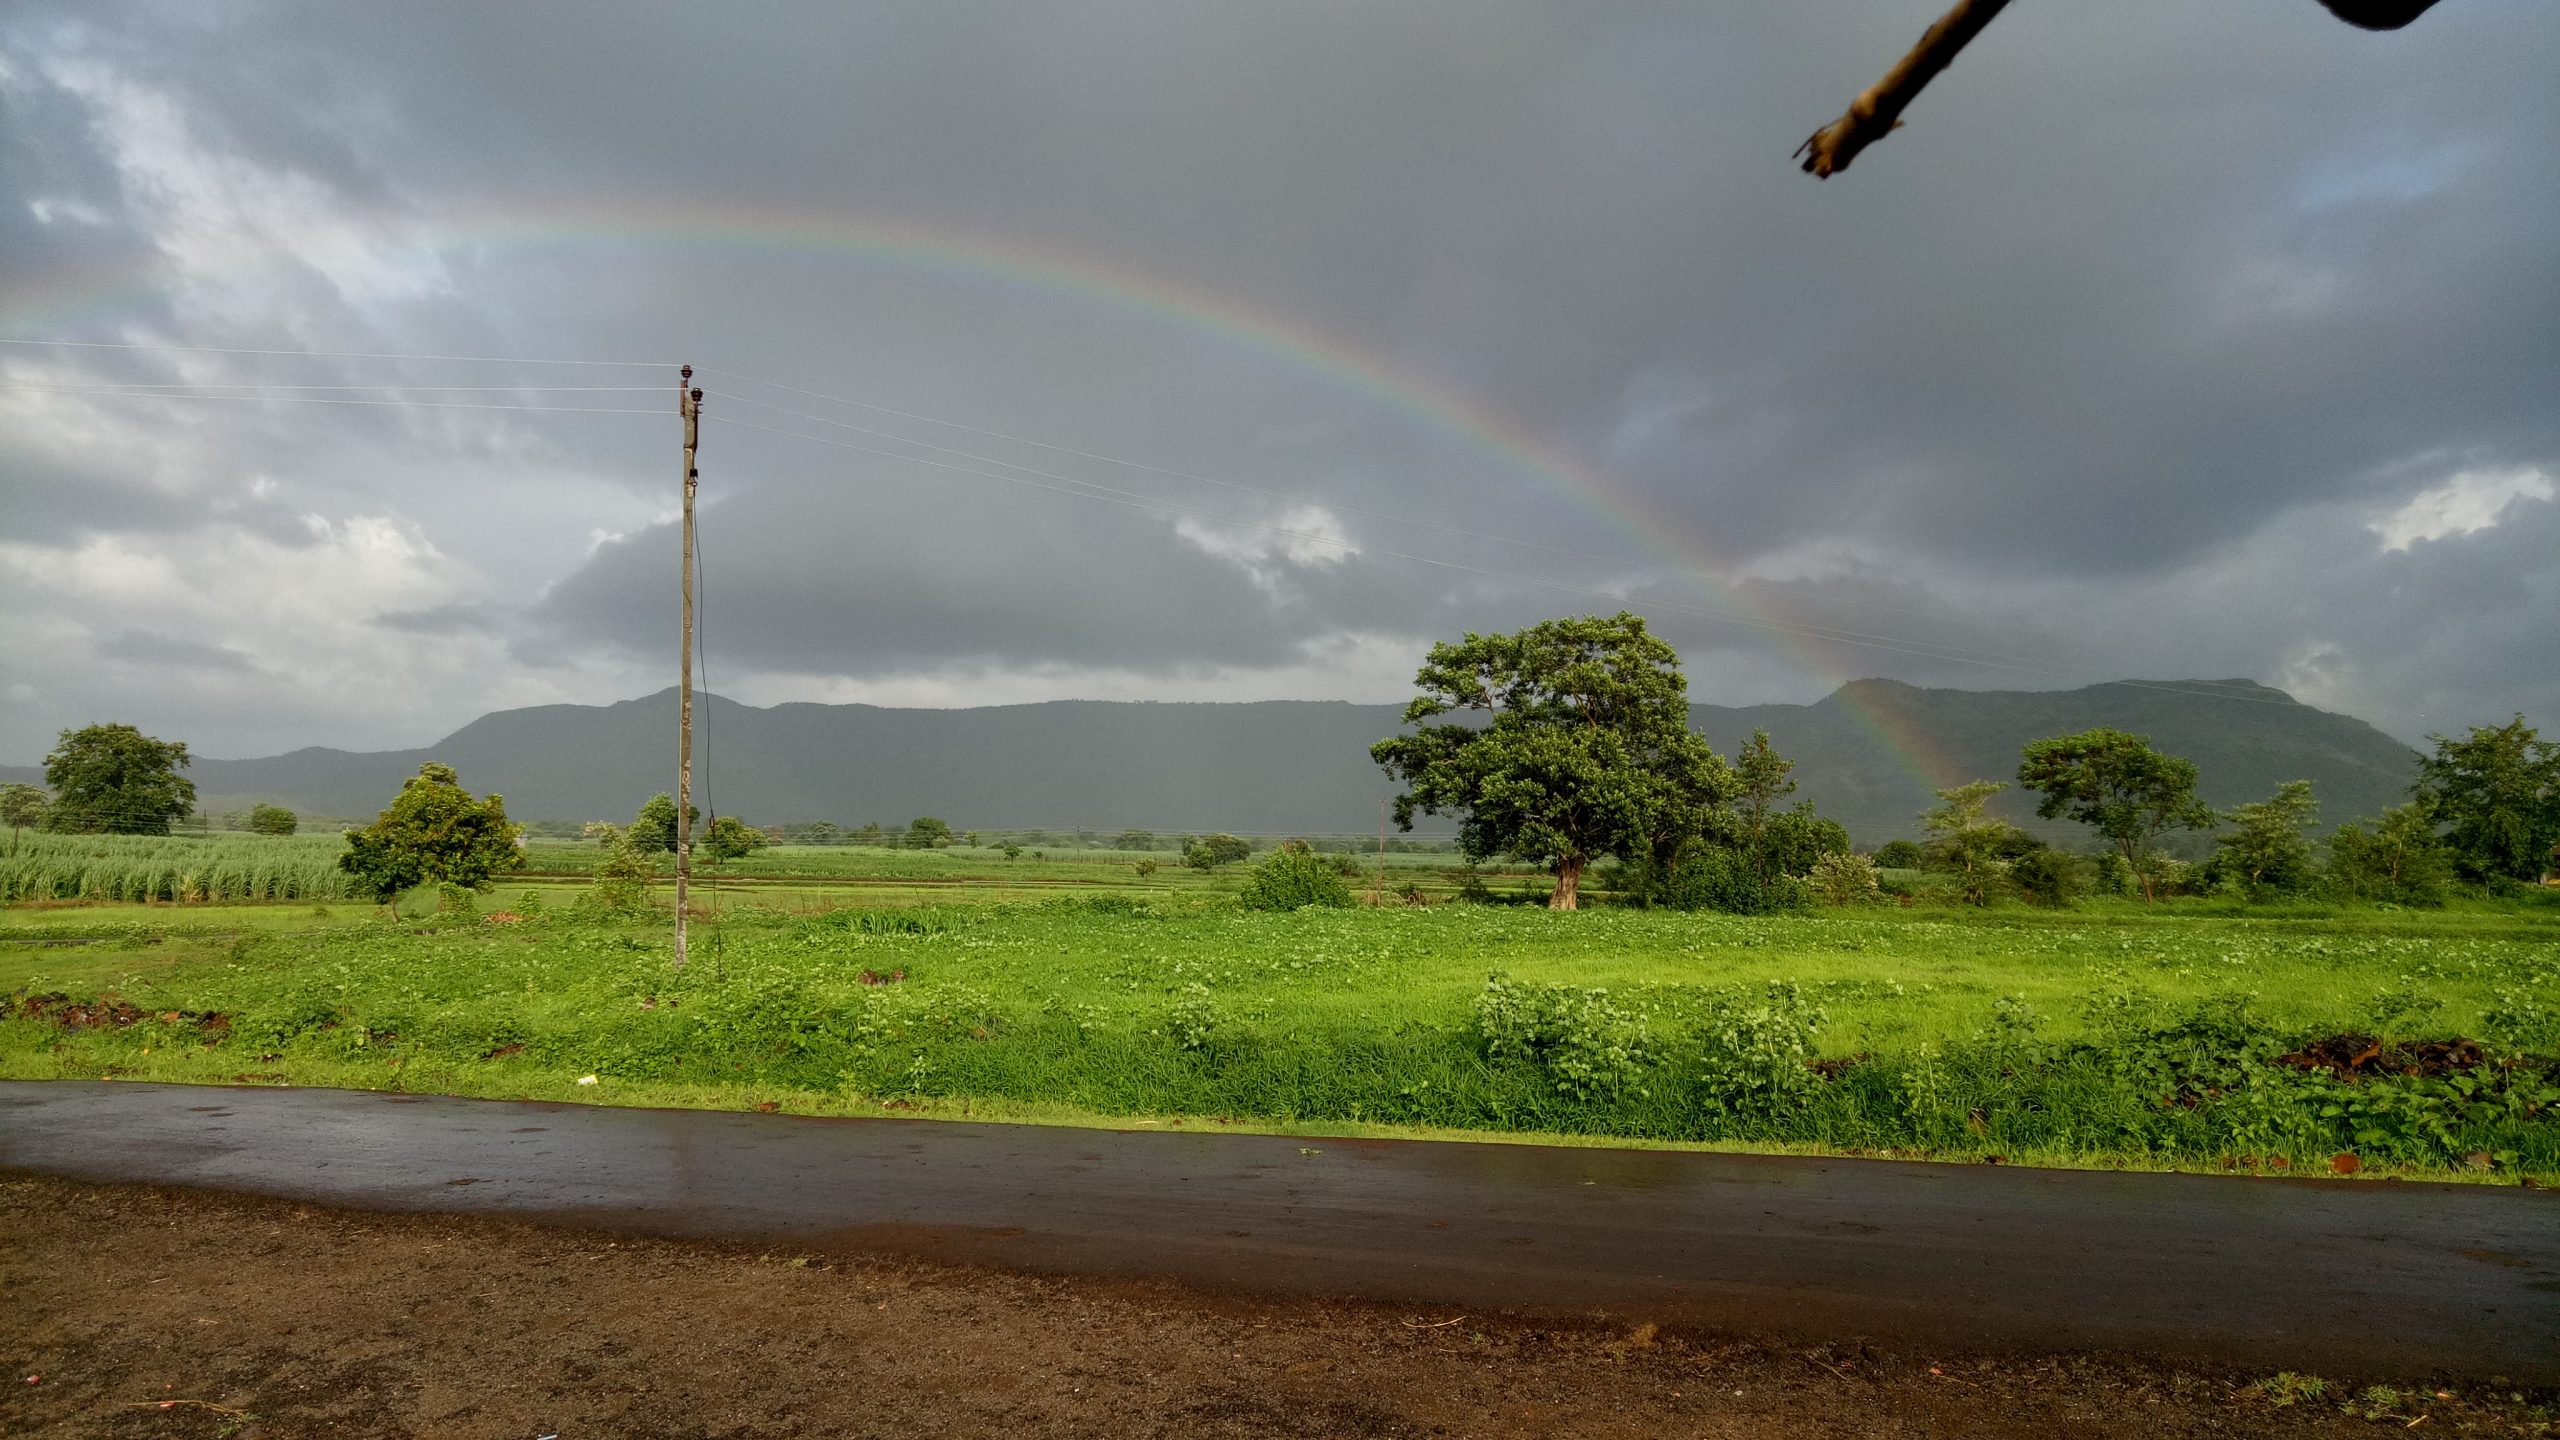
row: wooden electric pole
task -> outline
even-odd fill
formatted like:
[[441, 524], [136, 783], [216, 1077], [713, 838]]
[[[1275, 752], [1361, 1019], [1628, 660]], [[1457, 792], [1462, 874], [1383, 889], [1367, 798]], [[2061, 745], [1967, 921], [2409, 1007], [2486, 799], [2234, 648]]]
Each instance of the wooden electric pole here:
[[696, 461], [702, 389], [689, 386], [693, 370], [689, 363], [680, 370], [679, 412], [683, 422], [682, 541], [680, 669], [679, 770], [675, 803], [675, 920], [672, 963], [679, 969], [686, 963], [690, 868], [693, 693], [695, 508], [698, 474]]
[[1383, 869], [1389, 801], [1383, 796], [1381, 802], [1381, 812], [1373, 897], [1373, 905], [1382, 907], [1384, 903]]

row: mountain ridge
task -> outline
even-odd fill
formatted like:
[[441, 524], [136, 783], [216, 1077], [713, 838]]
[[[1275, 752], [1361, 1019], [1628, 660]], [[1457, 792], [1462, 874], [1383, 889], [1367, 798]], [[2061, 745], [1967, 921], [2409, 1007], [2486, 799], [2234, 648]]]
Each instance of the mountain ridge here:
[[[825, 819], [848, 825], [938, 814], [960, 827], [1326, 834], [1373, 832], [1392, 786], [1367, 758], [1367, 745], [1401, 730], [1401, 707], [1332, 700], [1189, 702], [1062, 700], [941, 711], [795, 701], [761, 708], [706, 694], [697, 698], [697, 790], [716, 810], [763, 823]], [[2328, 824], [2369, 816], [2405, 797], [2418, 754], [2372, 726], [2250, 681], [2119, 681], [2064, 691], [1968, 691], [1862, 678], [1809, 705], [1692, 706], [1692, 726], [1727, 755], [1760, 728], [1796, 763], [1797, 799], [1842, 822], [1862, 845], [1914, 834], [1935, 789], [1979, 778], [2010, 779], [2026, 740], [2106, 724], [2133, 731], [2199, 763], [2204, 800], [2220, 809], [2269, 794], [2280, 780], [2312, 779]], [[190, 770], [205, 809], [218, 812], [265, 800], [314, 816], [370, 815], [427, 759], [454, 765], [475, 791], [502, 793], [518, 819], [626, 818], [649, 794], [672, 788], [676, 695], [673, 689], [602, 705], [555, 704], [488, 712], [425, 748], [364, 752], [314, 746], [262, 758], [198, 760]], [[2010, 790], [1994, 811], [2055, 838], [2078, 835], [2077, 827], [2034, 820], [2030, 799]], [[0, 779], [41, 780], [31, 767], [0, 767]]]

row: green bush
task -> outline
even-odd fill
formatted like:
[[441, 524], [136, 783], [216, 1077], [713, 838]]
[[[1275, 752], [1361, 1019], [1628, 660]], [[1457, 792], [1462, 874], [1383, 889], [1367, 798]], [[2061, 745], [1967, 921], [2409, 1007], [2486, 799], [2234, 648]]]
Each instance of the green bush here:
[[1475, 1006], [1475, 1027], [1489, 1060], [1524, 1060], [1544, 1070], [1559, 1093], [1581, 1100], [1605, 1099], [1624, 1092], [1645, 1093], [1635, 1082], [1653, 1061], [1645, 1018], [1613, 1003], [1605, 989], [1517, 984], [1498, 971], [1491, 975]]
[[1303, 842], [1293, 840], [1274, 852], [1253, 870], [1239, 896], [1248, 909], [1271, 911], [1293, 911], [1310, 906], [1347, 907], [1353, 904], [1352, 892], [1333, 860], [1317, 855]]
[[1823, 1082], [1812, 1066], [1815, 1039], [1827, 1017], [1822, 1008], [1809, 1004], [1793, 981], [1770, 981], [1758, 1004], [1728, 1001], [1715, 1006], [1709, 1014], [1699, 1072], [1702, 1097], [1746, 1122], [1775, 1123], [1807, 1107]]
[[1749, 856], [1737, 848], [1701, 841], [1684, 846], [1651, 898], [1678, 910], [1709, 910], [1738, 915], [1766, 915], [1807, 909], [1811, 897], [1804, 883], [1790, 875], [1774, 874], [1765, 885], [1754, 872]]
[[2054, 908], [2066, 908], [2087, 889], [2088, 866], [2080, 858], [2054, 849], [2046, 848], [2029, 851], [2010, 862], [2009, 879], [2030, 903]]

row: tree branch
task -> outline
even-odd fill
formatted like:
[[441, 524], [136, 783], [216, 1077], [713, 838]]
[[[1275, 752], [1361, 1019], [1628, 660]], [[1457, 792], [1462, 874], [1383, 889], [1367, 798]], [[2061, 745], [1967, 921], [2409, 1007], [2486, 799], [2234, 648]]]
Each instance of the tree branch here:
[[1797, 151], [1804, 171], [1822, 179], [1846, 168], [1864, 148], [1899, 127], [1901, 112], [2002, 10], [2009, 0], [1957, 0], [1957, 4], [1926, 31], [1917, 45], [1897, 62], [1877, 83], [1857, 96], [1840, 118], [1812, 134]]

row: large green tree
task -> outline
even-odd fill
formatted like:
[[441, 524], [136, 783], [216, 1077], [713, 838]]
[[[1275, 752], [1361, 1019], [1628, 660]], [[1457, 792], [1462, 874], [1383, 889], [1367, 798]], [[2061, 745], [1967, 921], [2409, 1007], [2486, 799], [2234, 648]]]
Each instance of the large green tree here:
[[2430, 736], [2436, 753], [2422, 760], [2415, 793], [2445, 828], [2444, 837], [2455, 867], [2468, 879], [2536, 881], [2551, 868], [2560, 842], [2560, 744], [2542, 740], [2519, 713], [2507, 726], [2473, 727], [2464, 739]]
[[77, 730], [64, 730], [44, 763], [45, 779], [55, 796], [47, 815], [47, 828], [58, 832], [167, 835], [173, 822], [194, 810], [196, 786], [177, 772], [191, 764], [186, 743], [159, 741], [126, 724], [96, 724]]
[[2102, 726], [2082, 733], [2032, 741], [2025, 748], [2017, 779], [2024, 788], [2041, 793], [2037, 814], [2046, 819], [2065, 817], [2094, 828], [2136, 873], [2147, 901], [2154, 897], [2154, 874], [2146, 860], [2157, 837], [2171, 829], [2205, 830], [2214, 823], [2213, 812], [2196, 797], [2198, 768], [2187, 759], [2153, 750], [2146, 737]]
[[525, 858], [518, 843], [522, 829], [509, 821], [500, 795], [476, 799], [459, 784], [457, 772], [447, 765], [428, 761], [369, 827], [345, 831], [347, 849], [338, 858], [338, 868], [354, 876], [379, 901], [387, 902], [404, 890], [427, 883], [484, 891], [495, 876], [521, 868]]
[[1689, 728], [1685, 684], [1673, 647], [1648, 633], [1642, 618], [1623, 612], [1615, 616], [1549, 620], [1512, 635], [1475, 635], [1433, 647], [1416, 677], [1420, 693], [1403, 714], [1413, 732], [1374, 744], [1371, 757], [1407, 788], [1394, 801], [1395, 820], [1408, 831], [1416, 814], [1460, 816], [1459, 849], [1472, 860], [1499, 854], [1549, 866], [1556, 877], [1550, 908], [1577, 909], [1581, 875], [1596, 858], [1649, 856], [1704, 828], [1707, 814], [1731, 796], [1734, 780], [1721, 758]]

